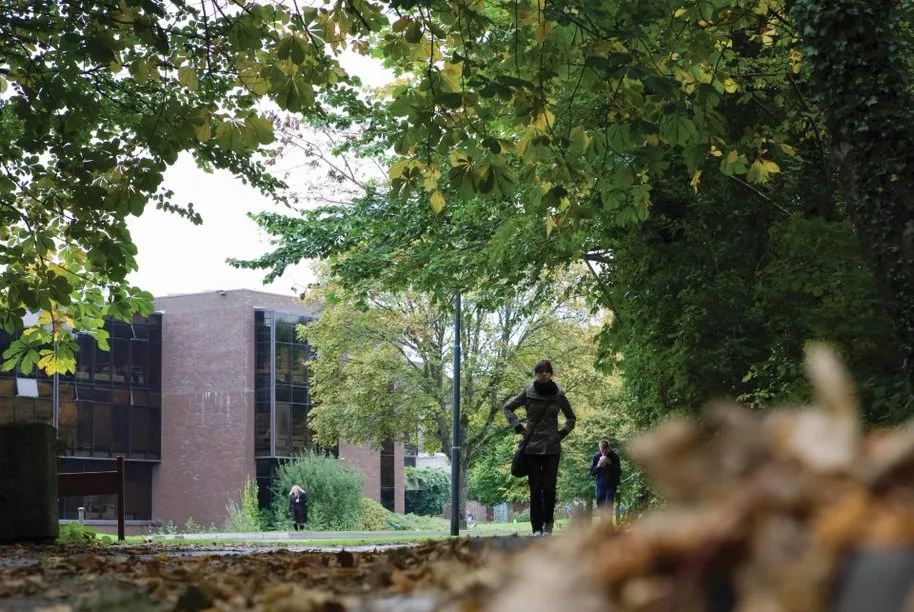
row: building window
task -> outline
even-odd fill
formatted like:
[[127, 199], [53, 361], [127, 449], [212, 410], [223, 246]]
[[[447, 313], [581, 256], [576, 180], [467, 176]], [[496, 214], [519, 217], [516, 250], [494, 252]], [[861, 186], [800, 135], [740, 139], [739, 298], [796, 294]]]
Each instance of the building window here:
[[[152, 480], [152, 464], [141, 462], [125, 462], [125, 519], [130, 520], [151, 520]], [[116, 507], [117, 495], [99, 495], [97, 496], [66, 497], [59, 500], [59, 518], [64, 519], [78, 519], [78, 507], [86, 508], [86, 519], [95, 520], [117, 520]], [[97, 471], [115, 471], [116, 463], [112, 460], [85, 460], [69, 458], [64, 458], [59, 461], [59, 473], [73, 473]]]
[[[59, 439], [68, 456], [109, 458], [121, 455], [127, 458], [160, 460], [161, 401], [161, 316], [154, 315], [148, 318], [136, 318], [132, 324], [109, 320], [104, 325], [110, 336], [110, 352], [100, 350], [92, 337], [87, 334], [77, 334], [76, 373], [57, 376], [57, 415], [54, 414], [54, 379], [39, 372], [17, 385], [17, 373], [0, 373], [0, 423], [18, 421], [57, 422]], [[8, 347], [12, 338], [0, 332], [0, 353]], [[24, 396], [18, 388], [25, 386], [38, 391]]]
[[311, 433], [307, 425], [307, 418], [310, 411], [309, 374], [306, 362], [311, 352], [307, 343], [298, 339], [297, 326], [311, 321], [310, 317], [294, 314], [257, 310], [255, 314], [255, 403], [254, 412], [256, 457], [290, 457], [311, 447]]
[[381, 449], [380, 460], [380, 503], [388, 510], [393, 512], [395, 504], [395, 464], [394, 445], [391, 440], [386, 440]]

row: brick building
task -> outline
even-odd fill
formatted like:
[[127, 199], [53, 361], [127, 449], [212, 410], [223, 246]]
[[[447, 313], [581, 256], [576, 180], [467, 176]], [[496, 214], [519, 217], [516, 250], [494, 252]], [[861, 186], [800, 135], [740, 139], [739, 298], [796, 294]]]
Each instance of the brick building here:
[[[0, 374], [0, 423], [33, 419], [56, 424], [67, 451], [60, 464], [61, 471], [89, 471], [108, 468], [116, 455], [126, 456], [128, 526], [132, 532], [143, 532], [151, 521], [173, 521], [180, 525], [190, 516], [199, 524], [222, 524], [227, 500], [236, 498], [246, 476], [258, 479], [262, 504], [269, 503], [271, 478], [279, 462], [312, 445], [306, 421], [311, 406], [308, 373], [304, 361], [310, 348], [295, 336], [295, 326], [313, 318], [296, 298], [240, 289], [156, 298], [156, 314], [129, 324], [109, 321], [111, 352], [100, 351], [90, 337], [80, 334], [76, 374], [53, 379], [34, 374], [37, 384], [24, 385], [22, 375]], [[387, 509], [403, 512], [403, 448], [389, 443], [379, 452], [343, 442], [330, 451], [364, 473], [364, 495], [380, 501]], [[87, 507], [87, 519], [102, 527], [114, 517], [114, 498], [97, 497], [61, 500], [61, 518], [74, 518], [78, 505]], [[37, 387], [37, 392], [23, 396], [21, 387]], [[0, 351], [4, 350], [10, 338], [0, 336]]]

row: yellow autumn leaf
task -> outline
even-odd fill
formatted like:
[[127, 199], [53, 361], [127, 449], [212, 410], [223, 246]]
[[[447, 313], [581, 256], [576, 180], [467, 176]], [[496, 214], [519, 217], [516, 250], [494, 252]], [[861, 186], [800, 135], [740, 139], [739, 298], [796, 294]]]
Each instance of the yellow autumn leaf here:
[[780, 147], [785, 153], [791, 156], [795, 156], [797, 153], [795, 148], [787, 144], [786, 144], [781, 143]]
[[738, 85], [732, 78], [727, 78], [724, 82], [724, 90], [728, 93], [734, 93], [738, 91]]
[[554, 125], [555, 118], [553, 113], [547, 109], [535, 117], [533, 124], [535, 130], [540, 133], [544, 133]]
[[552, 33], [553, 29], [550, 23], [546, 20], [542, 20], [537, 28], [535, 32], [535, 38], [538, 43], [543, 43], [548, 36]]
[[658, 146], [660, 142], [659, 134], [653, 133], [649, 134], [645, 134], [644, 137], [646, 142], [651, 146]]
[[549, 237], [553, 231], [558, 227], [555, 221], [551, 216], [547, 216], [546, 221], [546, 233]]
[[436, 190], [438, 186], [438, 181], [441, 175], [441, 173], [436, 164], [433, 163], [429, 165], [425, 175], [424, 184], [426, 191], [430, 192]]
[[685, 8], [678, 8], [674, 13], [674, 18], [678, 18], [685, 14], [687, 12]]
[[711, 155], [715, 157], [721, 157], [722, 155], [722, 151], [715, 145], [711, 145], [710, 152]]
[[446, 204], [446, 199], [440, 190], [435, 190], [432, 194], [430, 198], [430, 202], [431, 206], [435, 213], [440, 213], [444, 208]]
[[402, 176], [407, 164], [407, 159], [401, 159], [392, 165], [389, 170], [389, 175], [390, 179], [396, 179]]
[[762, 159], [764, 160], [760, 160], [764, 166], [766, 171], [770, 174], [775, 174], [780, 172], [780, 168], [779, 165], [772, 161]]
[[698, 169], [693, 172], [690, 184], [696, 194], [698, 192], [698, 188], [700, 181], [702, 170]]
[[727, 158], [726, 160], [728, 164], [731, 164], [736, 162], [738, 157], [738, 153], [736, 150], [732, 150], [728, 152]]

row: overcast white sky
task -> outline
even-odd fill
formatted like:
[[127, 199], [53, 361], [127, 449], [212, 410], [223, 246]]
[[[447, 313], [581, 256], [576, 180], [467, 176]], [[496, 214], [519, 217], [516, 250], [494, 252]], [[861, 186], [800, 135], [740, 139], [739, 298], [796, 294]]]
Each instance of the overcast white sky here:
[[[288, 269], [283, 276], [269, 285], [263, 285], [263, 272], [234, 269], [226, 263], [226, 258], [254, 258], [270, 250], [268, 239], [245, 214], [267, 210], [294, 214], [292, 210], [265, 197], [227, 172], [218, 171], [208, 174], [197, 168], [191, 156], [180, 156], [178, 162], [165, 174], [165, 187], [174, 191], [177, 203], [191, 202], [203, 218], [203, 225], [196, 226], [178, 216], [157, 210], [151, 205], [140, 218], [132, 218], [129, 225], [138, 253], [138, 271], [128, 278], [131, 282], [157, 296], [172, 294], [247, 288], [291, 295], [298, 294], [293, 288], [302, 288], [314, 279], [307, 262]], [[340, 63], [361, 77], [368, 86], [379, 86], [392, 80], [392, 75], [374, 60], [348, 54]]]

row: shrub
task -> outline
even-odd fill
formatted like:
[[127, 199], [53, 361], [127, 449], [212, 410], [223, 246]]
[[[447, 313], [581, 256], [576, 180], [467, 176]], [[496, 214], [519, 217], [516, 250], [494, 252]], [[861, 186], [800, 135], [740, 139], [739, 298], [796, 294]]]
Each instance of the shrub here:
[[359, 519], [359, 529], [363, 531], [383, 531], [388, 529], [388, 511], [377, 501], [367, 497], [363, 497], [361, 501]]
[[260, 513], [257, 502], [258, 494], [256, 481], [248, 477], [242, 485], [240, 502], [229, 501], [226, 506], [226, 514], [225, 527], [226, 531], [243, 533], [258, 532], [262, 530]]
[[315, 451], [308, 451], [280, 464], [273, 479], [273, 515], [277, 527], [289, 525], [288, 508], [289, 491], [293, 485], [298, 484], [306, 491], [309, 509], [309, 519], [307, 525], [310, 530], [357, 530], [359, 525], [363, 480], [361, 472], [344, 464], [328, 454]]
[[406, 467], [405, 472], [407, 487], [405, 494], [405, 503], [407, 511], [418, 515], [437, 516], [442, 514], [445, 506], [450, 500], [451, 492], [450, 479], [447, 473], [439, 469]]
[[61, 543], [76, 544], [81, 544], [85, 545], [95, 543], [97, 532], [94, 528], [83, 525], [76, 521], [71, 521], [61, 526], [59, 530], [58, 539]]

